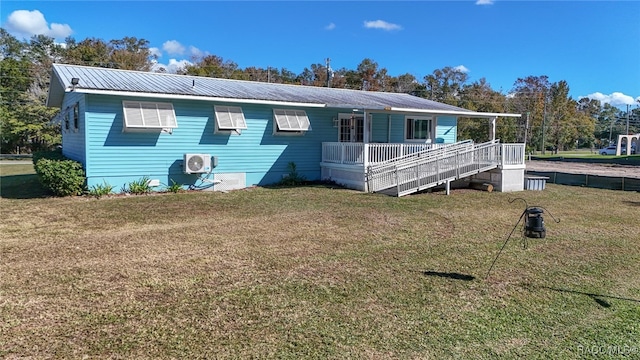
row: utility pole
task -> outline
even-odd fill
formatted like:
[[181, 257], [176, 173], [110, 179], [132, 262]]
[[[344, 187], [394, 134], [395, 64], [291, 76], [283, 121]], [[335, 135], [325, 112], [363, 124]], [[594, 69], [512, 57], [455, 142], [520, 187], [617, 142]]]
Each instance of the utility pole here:
[[331, 87], [332, 70], [330, 66], [331, 59], [330, 58], [326, 58], [326, 62], [327, 80], [327, 87]]
[[542, 144], [541, 148], [542, 147], [541, 151], [544, 156], [545, 152], [545, 133], [546, 113], [546, 93], [545, 91], [544, 104], [543, 114], [542, 131]]
[[626, 131], [625, 135], [629, 135], [629, 104], [627, 104], [626, 121]]
[[529, 124], [529, 120], [530, 112], [527, 112], [525, 127], [524, 132], [524, 140], [525, 148], [526, 150], [527, 138], [528, 128]]

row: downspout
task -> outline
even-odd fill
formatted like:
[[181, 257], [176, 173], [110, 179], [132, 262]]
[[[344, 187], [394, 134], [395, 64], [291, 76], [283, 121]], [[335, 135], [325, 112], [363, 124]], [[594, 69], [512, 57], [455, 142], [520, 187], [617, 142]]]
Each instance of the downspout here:
[[391, 141], [391, 114], [388, 114], [388, 128], [387, 139], [387, 143], [390, 143]]

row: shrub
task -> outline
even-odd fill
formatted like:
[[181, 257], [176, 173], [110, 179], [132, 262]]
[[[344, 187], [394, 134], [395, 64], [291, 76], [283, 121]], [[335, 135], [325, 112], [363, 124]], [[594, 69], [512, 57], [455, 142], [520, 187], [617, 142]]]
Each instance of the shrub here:
[[295, 186], [302, 185], [306, 183], [306, 179], [303, 175], [298, 173], [296, 164], [293, 162], [289, 162], [288, 167], [289, 173], [277, 184], [284, 186]]
[[135, 181], [130, 182], [128, 185], [123, 188], [123, 192], [124, 192], [136, 195], [141, 195], [150, 193], [152, 191], [152, 187], [149, 184], [149, 180], [150, 180], [148, 176], [145, 176], [140, 179]]
[[105, 181], [104, 180], [104, 184], [93, 185], [89, 191], [89, 195], [99, 198], [109, 194], [113, 192], [114, 186], [109, 184]]
[[32, 156], [32, 161], [35, 166], [39, 159], [59, 160], [68, 160], [62, 153], [60, 149], [55, 150], [35, 152]]
[[166, 191], [170, 192], [175, 193], [181, 192], [183, 189], [182, 185], [178, 183], [177, 183], [172, 179], [170, 179], [172, 185], [166, 186]]
[[35, 163], [34, 167], [42, 185], [56, 196], [64, 196], [79, 195], [83, 193], [85, 186], [85, 174], [81, 164], [75, 161], [67, 159], [62, 160], [58, 159], [50, 159], [44, 156], [34, 159]]

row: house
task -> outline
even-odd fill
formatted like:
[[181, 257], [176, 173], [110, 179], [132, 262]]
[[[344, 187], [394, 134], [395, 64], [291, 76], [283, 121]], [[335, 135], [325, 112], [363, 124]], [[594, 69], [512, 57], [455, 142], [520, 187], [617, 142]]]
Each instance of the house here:
[[[276, 183], [288, 175], [291, 163], [295, 164], [298, 172], [310, 180], [332, 180], [351, 188], [366, 191], [386, 191], [398, 196], [470, 176], [480, 177], [495, 184], [500, 191], [522, 191], [524, 172], [524, 144], [501, 144], [494, 138], [497, 117], [521, 115], [475, 112], [405, 94], [373, 92], [254, 82], [58, 64], [54, 64], [47, 102], [48, 106], [61, 108], [62, 154], [81, 163], [85, 169], [88, 187], [106, 183], [123, 190], [127, 184], [145, 178], [159, 190], [175, 182], [187, 188], [226, 190]], [[490, 143], [478, 144], [457, 139], [457, 117], [485, 118], [490, 124]]]

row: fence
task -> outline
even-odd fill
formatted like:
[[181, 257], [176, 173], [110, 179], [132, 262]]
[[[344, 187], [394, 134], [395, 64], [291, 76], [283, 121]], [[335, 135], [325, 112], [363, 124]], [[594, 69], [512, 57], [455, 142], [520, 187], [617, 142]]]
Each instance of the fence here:
[[543, 176], [548, 177], [547, 183], [551, 183], [564, 185], [588, 187], [604, 189], [628, 191], [636, 191], [640, 192], [640, 179], [636, 178], [622, 177], [612, 177], [596, 175], [582, 174], [576, 174], [557, 172], [527, 171], [527, 174]]

